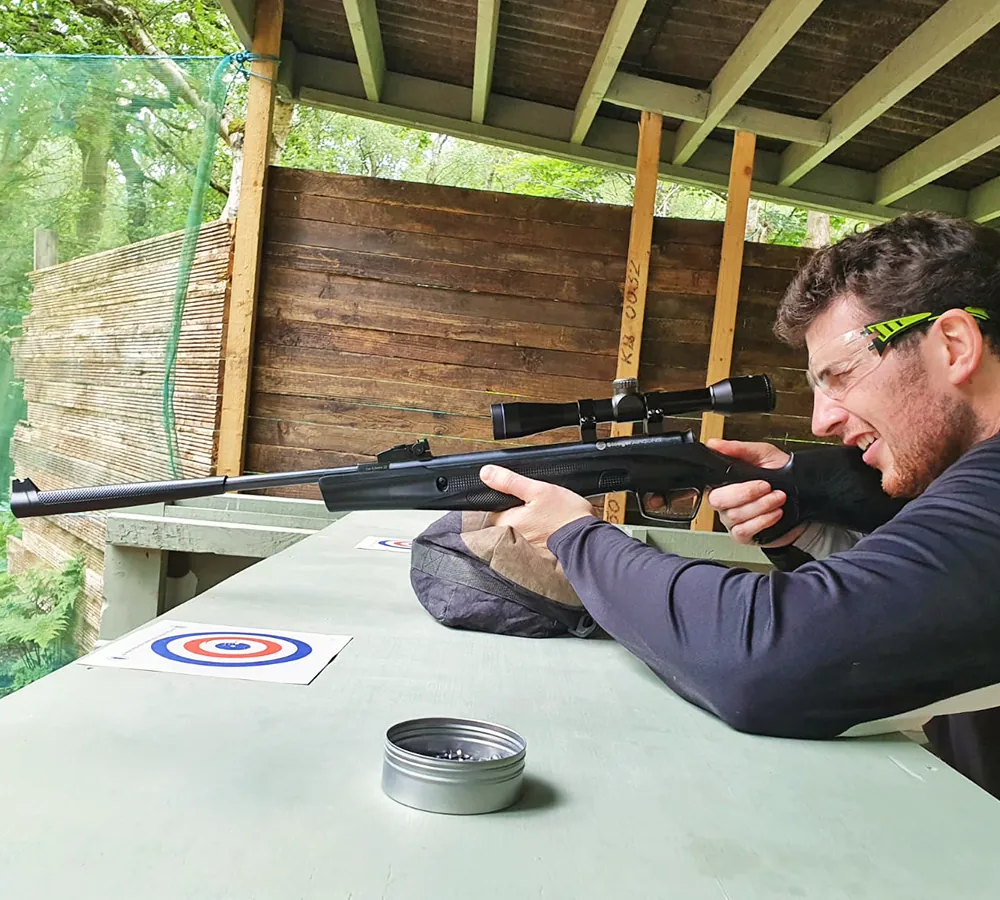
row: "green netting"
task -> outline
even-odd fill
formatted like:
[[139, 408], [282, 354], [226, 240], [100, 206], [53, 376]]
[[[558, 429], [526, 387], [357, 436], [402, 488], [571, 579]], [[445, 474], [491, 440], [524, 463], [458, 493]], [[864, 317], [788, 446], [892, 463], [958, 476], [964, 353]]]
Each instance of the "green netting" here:
[[6, 500], [10, 477], [10, 433], [25, 409], [19, 386], [11, 377], [10, 346], [31, 303], [28, 273], [33, 269], [33, 241], [37, 228], [57, 234], [59, 263], [173, 232], [183, 231], [183, 248], [176, 280], [172, 326], [160, 349], [164, 363], [160, 428], [166, 476], [180, 477], [173, 403], [174, 377], [178, 340], [193, 255], [201, 223], [217, 219], [225, 205], [231, 171], [231, 155], [218, 152], [233, 125], [224, 122], [225, 105], [232, 85], [245, 86], [249, 53], [221, 57], [137, 57], [26, 55], [0, 55], [0, 372], [4, 380], [0, 411], [0, 490]]
[[[99, 452], [126, 480], [185, 477], [175, 410], [175, 380], [184, 311], [198, 306], [187, 298], [200, 229], [222, 215], [229, 191], [234, 155], [222, 151], [240, 125], [252, 54], [242, 53], [221, 57], [149, 57], [0, 55], [0, 696], [73, 658], [82, 604], [83, 571], [79, 557], [59, 571], [34, 571], [12, 578], [6, 571], [6, 535], [21, 531], [9, 512], [9, 487], [13, 473], [11, 439], [18, 420], [39, 416], [38, 454], [30, 473], [43, 488], [87, 470], [87, 447], [100, 445], [94, 434], [75, 434], [69, 422], [85, 406], [74, 398], [88, 396], [86, 415], [107, 422], [108, 440]], [[144, 283], [145, 251], [135, 250], [135, 276], [109, 301], [91, 301], [90, 287], [65, 294], [66, 316], [52, 308], [52, 290], [32, 321], [53, 321], [51, 336], [34, 324], [25, 335], [23, 320], [44, 292], [31, 290], [35, 239], [39, 230], [56, 239], [59, 264], [75, 261], [100, 272], [101, 253], [172, 234], [171, 253], [150, 250], [150, 283]], [[143, 419], [114, 396], [116, 384], [126, 398], [141, 370], [156, 373], [143, 381]], [[27, 415], [23, 382], [48, 392]], [[108, 450], [117, 440], [123, 450], [115, 460]], [[118, 271], [99, 276], [109, 285]]]

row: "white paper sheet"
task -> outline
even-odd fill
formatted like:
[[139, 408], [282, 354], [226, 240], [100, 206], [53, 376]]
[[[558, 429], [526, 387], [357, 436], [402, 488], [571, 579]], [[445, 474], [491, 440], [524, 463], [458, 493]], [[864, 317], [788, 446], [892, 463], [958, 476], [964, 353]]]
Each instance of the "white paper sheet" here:
[[294, 684], [309, 684], [351, 640], [349, 636], [212, 625], [165, 619], [160, 619], [107, 644], [78, 660], [77, 664]]

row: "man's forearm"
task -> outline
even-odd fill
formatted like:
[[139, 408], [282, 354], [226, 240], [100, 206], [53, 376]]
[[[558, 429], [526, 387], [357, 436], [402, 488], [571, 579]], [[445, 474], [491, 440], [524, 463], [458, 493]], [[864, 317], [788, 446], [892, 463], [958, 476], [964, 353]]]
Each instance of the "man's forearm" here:
[[[631, 538], [613, 525], [594, 519], [582, 518], [562, 527], [549, 538], [549, 544], [591, 616], [606, 632], [654, 670], [675, 692], [738, 727], [741, 723], [740, 697], [745, 679], [749, 679], [767, 641], [747, 635], [747, 624], [761, 636], [769, 631], [770, 604], [766, 597], [762, 604], [753, 596], [763, 576], [710, 562], [689, 559], [657, 550]], [[697, 589], [688, 579], [688, 590], [674, 591], [675, 580], [697, 566]], [[752, 610], [748, 624], [746, 610]]]

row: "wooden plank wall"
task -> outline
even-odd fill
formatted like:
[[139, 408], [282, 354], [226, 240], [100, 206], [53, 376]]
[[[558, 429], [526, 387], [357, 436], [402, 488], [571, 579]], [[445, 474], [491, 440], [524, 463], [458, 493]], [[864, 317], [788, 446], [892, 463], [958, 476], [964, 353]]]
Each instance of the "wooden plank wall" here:
[[[16, 427], [11, 449], [16, 478], [30, 476], [42, 490], [115, 482], [172, 478], [163, 422], [162, 401], [166, 349], [174, 315], [174, 294], [184, 233], [174, 233], [32, 272], [32, 309], [14, 349], [15, 377], [23, 379], [28, 418]], [[214, 223], [204, 226], [199, 237], [184, 310], [175, 369], [174, 406], [180, 476], [193, 477], [213, 474], [220, 402], [222, 345], [231, 265], [231, 224]], [[82, 552], [87, 564], [87, 596], [82, 637], [85, 647], [96, 637], [101, 613], [105, 513], [25, 519], [22, 540], [10, 538], [9, 549], [12, 572], [41, 562], [60, 567], [72, 553]]]
[[[610, 396], [615, 371], [630, 213], [628, 208], [276, 168], [270, 174], [248, 437], [247, 470], [259, 472], [353, 464], [395, 444], [427, 436], [436, 455], [576, 438], [570, 428], [506, 444], [492, 442], [490, 403], [512, 400], [566, 401]], [[658, 218], [655, 224], [640, 384], [644, 390], [704, 387], [722, 230], [721, 223]], [[775, 379], [781, 397], [775, 415], [731, 418], [726, 435], [746, 439], [809, 439], [809, 398], [803, 373], [803, 356], [779, 347], [770, 335], [775, 307], [797, 264], [798, 251], [752, 243], [747, 247], [733, 374], [770, 373]], [[310, 487], [283, 489], [283, 494], [318, 497], [318, 490]], [[698, 433], [699, 415], [675, 422]]]

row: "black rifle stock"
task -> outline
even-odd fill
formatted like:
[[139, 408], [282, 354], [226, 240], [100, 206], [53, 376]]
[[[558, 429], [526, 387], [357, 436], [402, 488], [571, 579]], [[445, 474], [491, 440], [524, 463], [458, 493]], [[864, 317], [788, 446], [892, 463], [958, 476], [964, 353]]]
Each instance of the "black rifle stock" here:
[[[696, 441], [690, 431], [644, 434], [598, 440], [594, 435], [596, 421], [642, 421], [646, 430], [680, 406], [685, 411], [712, 408], [727, 412], [774, 407], [774, 396], [765, 375], [725, 381], [704, 390], [641, 395], [625, 389], [611, 401], [579, 401], [579, 423], [584, 441], [433, 457], [426, 441], [394, 447], [379, 455], [376, 461], [355, 466], [257, 475], [225, 476], [39, 491], [30, 478], [12, 483], [11, 510], [17, 518], [82, 512], [317, 482], [326, 507], [332, 511], [413, 509], [499, 511], [520, 505], [521, 500], [488, 488], [478, 477], [483, 465], [495, 464], [535, 479], [560, 485], [586, 497], [627, 490], [637, 495], [642, 515], [651, 521], [690, 521], [696, 514], [705, 490], [732, 483], [763, 480], [788, 495], [780, 521], [756, 537], [758, 544], [774, 541], [802, 521], [818, 521], [868, 533], [892, 517], [903, 504], [882, 493], [879, 473], [864, 464], [857, 449], [829, 446], [796, 451], [782, 469], [762, 469], [723, 455]], [[519, 435], [566, 425], [569, 404], [530, 404], [533, 428], [524, 425], [522, 404], [493, 405], [494, 435], [510, 437], [509, 423], [516, 421]], [[545, 405], [557, 413], [556, 423], [544, 424]], [[668, 500], [651, 508], [645, 500], [653, 494]], [[685, 505], [678, 511], [673, 501], [679, 499]]]

